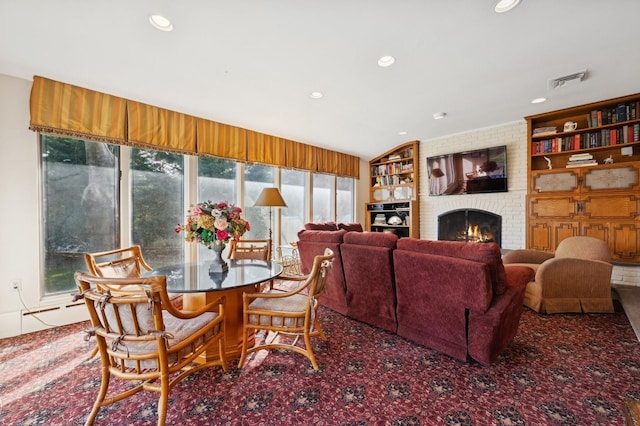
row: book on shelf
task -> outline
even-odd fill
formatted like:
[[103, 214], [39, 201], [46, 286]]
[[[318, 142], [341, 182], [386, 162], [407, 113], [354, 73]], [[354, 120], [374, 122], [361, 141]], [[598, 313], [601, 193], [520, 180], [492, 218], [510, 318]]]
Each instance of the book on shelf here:
[[584, 161], [569, 163], [567, 163], [566, 168], [571, 168], [584, 167], [589, 166], [598, 165], [597, 161], [596, 160], [592, 160], [590, 161]]
[[540, 137], [549, 135], [553, 135], [557, 133], [557, 131], [556, 127], [542, 127], [540, 128], [535, 128], [533, 131], [532, 136], [535, 137]]

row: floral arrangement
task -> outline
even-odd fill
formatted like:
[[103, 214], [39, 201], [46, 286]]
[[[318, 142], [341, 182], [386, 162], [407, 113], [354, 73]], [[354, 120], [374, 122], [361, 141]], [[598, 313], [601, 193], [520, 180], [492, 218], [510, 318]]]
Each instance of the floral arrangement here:
[[195, 205], [191, 205], [188, 211], [186, 224], [182, 225], [178, 224], [175, 229], [175, 233], [186, 232], [185, 240], [189, 242], [199, 242], [209, 248], [218, 242], [226, 243], [232, 238], [236, 240], [240, 239], [246, 231], [250, 231], [250, 223], [241, 217], [242, 209], [234, 205], [227, 202], [221, 202], [215, 203], [210, 201], [206, 201]]

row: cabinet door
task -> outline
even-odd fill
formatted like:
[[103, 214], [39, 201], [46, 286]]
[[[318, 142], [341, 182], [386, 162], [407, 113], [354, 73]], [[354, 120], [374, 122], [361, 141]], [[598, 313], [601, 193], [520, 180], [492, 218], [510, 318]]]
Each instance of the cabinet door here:
[[566, 195], [546, 196], [538, 195], [529, 196], [528, 209], [529, 207], [529, 215], [530, 220], [536, 220], [558, 218], [572, 219], [578, 215], [578, 203], [579, 197], [570, 194]]
[[611, 192], [613, 190], [617, 190], [636, 191], [640, 190], [640, 167], [637, 163], [629, 164], [598, 166], [597, 168], [584, 169], [583, 177], [580, 181], [582, 187], [582, 191], [596, 192], [601, 191]]
[[610, 225], [610, 233], [611, 237], [609, 241], [609, 245], [612, 253], [612, 260], [626, 262], [640, 262], [640, 225], [637, 220], [632, 221], [616, 221]]
[[579, 221], [546, 220], [529, 222], [527, 237], [527, 247], [532, 249], [553, 252], [559, 243], [561, 241], [568, 237], [580, 235], [581, 230]]
[[599, 219], [608, 219], [631, 220], [638, 217], [640, 206], [640, 198], [632, 193], [618, 193], [614, 192], [606, 195], [585, 195], [579, 200], [578, 209], [579, 213], [588, 220]]
[[530, 193], [540, 193], [559, 192], [568, 193], [566, 192], [577, 193], [580, 191], [579, 180], [579, 171], [572, 169], [561, 169], [557, 170], [547, 170], [532, 172], [532, 175]]

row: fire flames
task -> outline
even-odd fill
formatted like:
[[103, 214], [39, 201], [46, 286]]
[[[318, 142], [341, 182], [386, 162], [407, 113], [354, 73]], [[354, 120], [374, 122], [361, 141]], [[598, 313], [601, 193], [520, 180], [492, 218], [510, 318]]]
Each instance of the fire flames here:
[[478, 225], [469, 225], [466, 235], [462, 237], [470, 242], [476, 242], [481, 243], [494, 242], [494, 235], [490, 233], [483, 233]]

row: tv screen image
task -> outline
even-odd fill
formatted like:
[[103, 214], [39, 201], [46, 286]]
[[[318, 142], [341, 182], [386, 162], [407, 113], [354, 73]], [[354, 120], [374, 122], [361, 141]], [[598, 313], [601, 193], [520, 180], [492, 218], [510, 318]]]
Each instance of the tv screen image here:
[[491, 147], [435, 156], [427, 158], [427, 164], [429, 183], [429, 195], [451, 195], [485, 193], [502, 192], [508, 191], [507, 180], [507, 151], [506, 146]]

